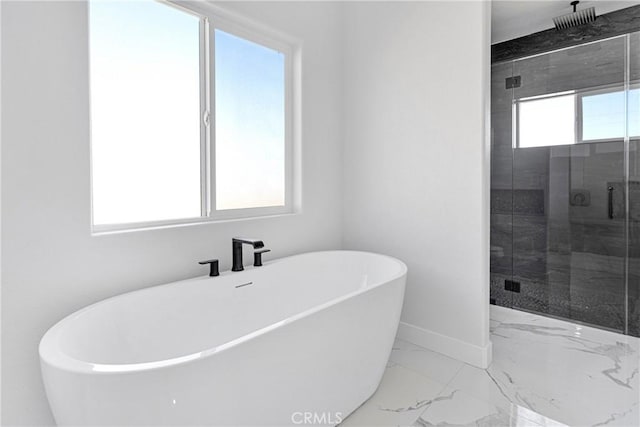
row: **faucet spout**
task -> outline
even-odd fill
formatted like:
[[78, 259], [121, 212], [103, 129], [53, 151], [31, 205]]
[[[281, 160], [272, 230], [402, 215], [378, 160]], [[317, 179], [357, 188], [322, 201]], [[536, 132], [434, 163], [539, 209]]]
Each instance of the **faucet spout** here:
[[242, 238], [232, 238], [232, 254], [233, 256], [232, 271], [243, 271], [244, 269], [243, 264], [242, 245], [245, 244], [251, 245], [254, 249], [259, 249], [264, 247], [264, 243], [260, 240], [256, 239]]
[[232, 241], [233, 244], [247, 244], [251, 245], [255, 249], [259, 249], [264, 247], [264, 245], [263, 241], [257, 239], [245, 238], [233, 238]]

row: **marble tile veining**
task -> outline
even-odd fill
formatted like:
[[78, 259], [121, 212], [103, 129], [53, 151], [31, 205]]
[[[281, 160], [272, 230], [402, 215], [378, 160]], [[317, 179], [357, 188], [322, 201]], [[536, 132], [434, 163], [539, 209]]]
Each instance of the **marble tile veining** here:
[[413, 426], [471, 425], [484, 426], [539, 426], [542, 425], [524, 416], [516, 411], [512, 413], [491, 402], [474, 397], [462, 390], [448, 387], [442, 394], [444, 398], [427, 407]]
[[[640, 422], [638, 415], [639, 386], [638, 377], [638, 339], [571, 323], [492, 306], [492, 313], [506, 314], [492, 332], [494, 359], [492, 365], [485, 371], [499, 391], [499, 403], [517, 405], [562, 423], [573, 426], [608, 425], [639, 426]], [[455, 378], [451, 385], [458, 386]]]
[[373, 396], [352, 414], [344, 420], [341, 426], [381, 426], [412, 425], [418, 418], [423, 410], [433, 399], [437, 398], [439, 394], [444, 388], [443, 384], [397, 364], [390, 364], [387, 368], [379, 388]]
[[615, 426], [640, 427], [640, 339], [525, 312], [492, 306], [490, 327], [493, 346], [493, 361], [489, 369], [479, 369], [400, 340], [396, 341], [382, 384], [374, 396], [346, 420], [342, 425], [355, 426], [381, 425], [390, 426], [553, 426]]

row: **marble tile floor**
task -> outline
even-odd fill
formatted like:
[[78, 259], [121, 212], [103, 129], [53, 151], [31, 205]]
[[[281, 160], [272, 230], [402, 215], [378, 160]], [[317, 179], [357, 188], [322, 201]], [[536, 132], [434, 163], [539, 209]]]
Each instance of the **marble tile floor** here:
[[640, 426], [640, 389], [639, 385], [640, 339], [496, 306], [491, 306], [491, 339], [493, 343], [493, 363], [485, 371], [401, 340], [396, 340], [382, 383], [376, 393], [340, 425], [345, 427], [354, 426], [525, 426]]

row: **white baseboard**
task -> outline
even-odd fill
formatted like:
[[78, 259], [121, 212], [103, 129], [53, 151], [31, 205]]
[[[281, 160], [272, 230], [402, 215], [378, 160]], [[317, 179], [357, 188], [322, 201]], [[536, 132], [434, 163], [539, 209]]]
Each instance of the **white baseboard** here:
[[480, 368], [486, 368], [491, 364], [492, 348], [491, 342], [482, 347], [471, 344], [410, 324], [401, 321], [398, 330], [397, 337], [401, 339], [436, 352], [440, 353]]

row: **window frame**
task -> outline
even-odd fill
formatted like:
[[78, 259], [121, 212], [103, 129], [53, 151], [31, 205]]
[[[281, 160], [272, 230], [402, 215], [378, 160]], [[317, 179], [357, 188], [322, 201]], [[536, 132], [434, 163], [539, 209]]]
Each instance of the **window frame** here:
[[[110, 224], [95, 224], [93, 212], [93, 182], [90, 186], [91, 200], [91, 233], [95, 235], [179, 226], [251, 219], [299, 213], [301, 209], [300, 132], [301, 41], [297, 39], [215, 5], [203, 2], [174, 0], [153, 0], [159, 3], [176, 9], [200, 19], [200, 167], [200, 185], [201, 211], [199, 217], [178, 218], [174, 219]], [[219, 30], [284, 54], [284, 169], [284, 205], [220, 210], [216, 210], [215, 151], [215, 30]], [[89, 86], [89, 105], [91, 109], [91, 91]], [[90, 152], [93, 156], [90, 143]]]
[[[629, 83], [628, 87], [623, 84], [612, 84], [584, 89], [578, 89], [517, 99], [513, 100], [513, 116], [515, 125], [513, 131], [513, 146], [518, 149], [523, 148], [538, 148], [560, 146], [569, 146], [573, 145], [611, 142], [623, 140], [627, 137], [631, 139], [636, 139], [639, 135], [627, 135], [616, 138], [593, 139], [583, 140], [583, 123], [584, 123], [582, 99], [588, 96], [636, 90], [640, 90], [640, 80]], [[574, 142], [570, 144], [552, 145], [544, 145], [533, 147], [520, 147], [520, 105], [524, 102], [560, 97], [569, 95], [574, 95], [574, 132], [575, 138]]]

